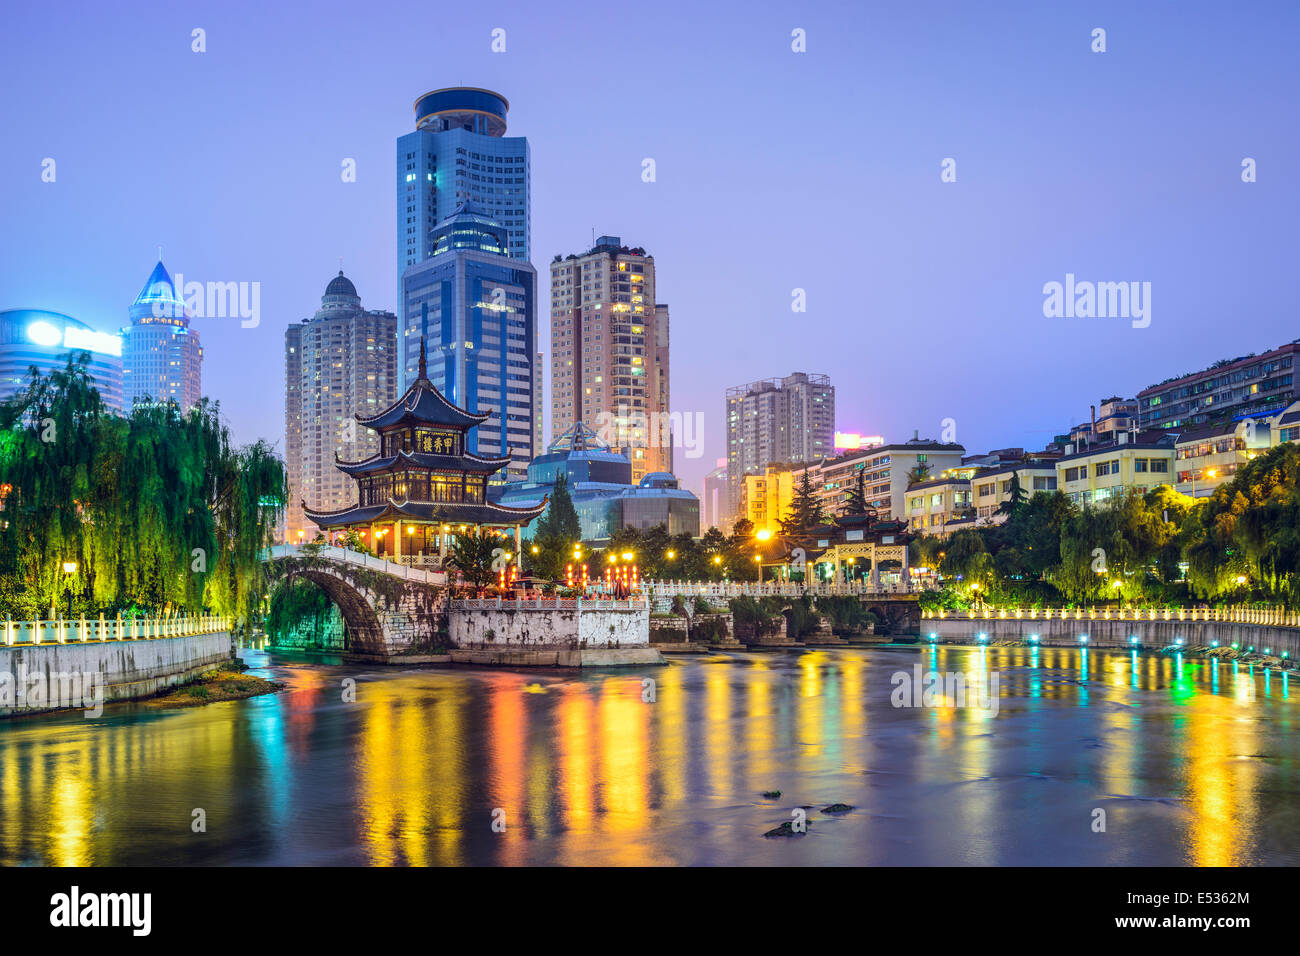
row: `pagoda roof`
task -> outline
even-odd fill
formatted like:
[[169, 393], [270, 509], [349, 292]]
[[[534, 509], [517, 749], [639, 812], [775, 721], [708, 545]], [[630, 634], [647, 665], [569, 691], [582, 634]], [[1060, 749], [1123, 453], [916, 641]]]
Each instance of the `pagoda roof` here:
[[427, 522], [444, 522], [450, 524], [527, 524], [543, 512], [548, 504], [546, 499], [533, 506], [516, 508], [487, 502], [482, 504], [462, 503], [398, 502], [390, 498], [385, 504], [366, 506], [357, 506], [332, 512], [316, 512], [301, 503], [307, 518], [320, 527], [331, 528], [389, 520], [404, 519]]
[[357, 462], [342, 462], [336, 457], [336, 467], [344, 473], [354, 476], [380, 472], [399, 464], [431, 469], [492, 474], [509, 464], [511, 457], [489, 458], [467, 452], [459, 456], [433, 453], [401, 451], [395, 454], [381, 457], [378, 453]]
[[387, 409], [371, 417], [354, 416], [359, 424], [377, 431], [409, 422], [464, 428], [480, 425], [490, 417], [491, 411], [480, 413], [471, 412], [456, 405], [446, 398], [428, 378], [424, 341], [422, 337], [417, 378], [397, 401]]

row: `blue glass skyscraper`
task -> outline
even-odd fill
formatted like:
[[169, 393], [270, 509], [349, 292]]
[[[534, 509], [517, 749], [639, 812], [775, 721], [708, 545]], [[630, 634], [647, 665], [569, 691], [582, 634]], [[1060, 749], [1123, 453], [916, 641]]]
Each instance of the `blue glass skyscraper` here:
[[399, 335], [417, 364], [407, 370], [410, 381], [416, 378], [421, 340], [426, 343], [428, 379], [455, 405], [491, 413], [488, 420], [469, 434], [470, 450], [484, 456], [510, 456], [509, 475], [496, 475], [495, 480], [522, 479], [534, 452], [537, 409], [533, 377], [542, 373], [537, 363], [536, 274], [530, 262], [509, 256], [509, 231], [480, 208], [466, 202], [433, 230], [429, 257], [408, 266], [402, 274], [402, 323]]
[[[424, 94], [415, 101], [416, 129], [397, 140], [397, 256], [399, 276], [409, 267], [428, 259], [433, 253], [433, 233], [438, 224], [452, 216], [463, 203], [470, 202], [506, 231], [504, 254], [527, 264], [530, 258], [530, 166], [528, 142], [524, 137], [505, 137], [508, 102], [499, 94], [478, 88], [459, 87], [440, 89]], [[399, 347], [400, 392], [415, 378], [419, 341], [403, 334]], [[402, 322], [403, 333], [409, 330], [409, 323]], [[404, 296], [399, 297], [399, 308], [403, 308]]]

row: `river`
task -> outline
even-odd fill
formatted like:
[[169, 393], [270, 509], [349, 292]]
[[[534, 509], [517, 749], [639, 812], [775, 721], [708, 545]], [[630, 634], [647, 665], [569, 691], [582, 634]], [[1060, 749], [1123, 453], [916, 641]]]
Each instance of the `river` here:
[[[197, 865], [505, 865], [870, 864], [917, 865], [1295, 865], [1300, 862], [1300, 738], [1289, 680], [1231, 663], [1069, 648], [898, 647], [678, 656], [666, 667], [582, 673], [351, 666], [242, 650], [253, 671], [287, 683], [280, 694], [174, 711], [113, 704], [97, 720], [69, 714], [0, 721], [0, 863], [62, 865], [192, 864]], [[903, 677], [930, 670], [996, 677], [996, 700], [965, 706], [896, 707]], [[763, 838], [801, 808], [810, 825], [801, 837]], [[854, 806], [847, 814], [820, 812], [833, 802]]]

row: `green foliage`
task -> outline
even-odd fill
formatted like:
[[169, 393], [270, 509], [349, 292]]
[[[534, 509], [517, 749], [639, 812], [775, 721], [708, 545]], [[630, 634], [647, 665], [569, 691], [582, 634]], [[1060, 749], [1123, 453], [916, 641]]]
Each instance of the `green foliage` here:
[[[33, 369], [29, 386], [0, 404], [0, 484], [8, 488], [0, 532], [0, 577], [6, 580], [9, 613], [47, 612], [71, 589], [74, 614], [111, 614], [135, 604], [157, 611], [206, 609], [236, 618], [236, 628], [246, 627], [265, 597], [265, 575], [259, 554], [270, 542], [280, 508], [261, 506], [262, 500], [284, 501], [286, 486], [283, 465], [263, 442], [234, 450], [216, 404], [204, 400], [183, 415], [175, 404], [138, 406], [128, 418], [108, 413], [86, 370], [88, 354], [70, 355], [65, 368], [42, 375]], [[76, 562], [75, 574], [64, 573], [64, 562]]]
[[799, 481], [795, 488], [790, 507], [785, 518], [780, 521], [782, 534], [788, 539], [798, 541], [807, 537], [810, 529], [824, 523], [826, 518], [819, 499], [817, 498], [807, 469], [802, 472]]
[[481, 530], [472, 530], [454, 535], [447, 558], [447, 564], [459, 571], [470, 584], [477, 588], [482, 587], [491, 581], [496, 574], [493, 570], [494, 550], [502, 546], [502, 539]]
[[306, 578], [293, 578], [271, 592], [269, 609], [264, 628], [273, 645], [281, 643], [297, 628], [309, 629], [323, 636], [332, 614], [332, 601], [320, 586]]
[[876, 616], [864, 608], [860, 600], [852, 596], [819, 596], [816, 601], [816, 613], [830, 617], [832, 630], [838, 633], [857, 633], [876, 621]]
[[854, 484], [847, 495], [842, 514], [849, 515], [865, 515], [868, 511], [865, 483], [865, 468], [858, 467]]
[[[567, 476], [560, 474], [549, 497], [548, 508], [535, 524], [530, 547], [526, 551], [530, 560], [531, 574], [549, 581], [559, 580], [564, 576], [565, 566], [573, 562], [573, 550], [581, 541], [581, 528], [578, 516], [567, 488]], [[537, 553], [532, 553], [531, 546], [537, 547]]]

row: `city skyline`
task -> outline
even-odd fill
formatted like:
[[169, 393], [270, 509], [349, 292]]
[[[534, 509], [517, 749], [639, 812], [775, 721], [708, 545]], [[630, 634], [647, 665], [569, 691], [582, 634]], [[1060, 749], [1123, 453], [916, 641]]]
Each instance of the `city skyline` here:
[[[705, 414], [702, 455], [673, 462], [685, 485], [698, 490], [713, 460], [726, 452], [718, 384], [769, 375], [777, 348], [786, 367], [821, 369], [839, 385], [842, 414], [893, 439], [937, 434], [948, 417], [965, 447], [1034, 446], [1074, 425], [1088, 402], [1295, 338], [1283, 276], [1298, 251], [1287, 211], [1297, 208], [1297, 186], [1281, 173], [1298, 135], [1287, 117], [1288, 33], [1298, 14], [1285, 8], [1225, 27], [1211, 4], [1181, 6], [1179, 20], [1108, 4], [1080, 13], [1015, 4], [990, 12], [945, 5], [936, 19], [838, 4], [815, 11], [759, 6], [742, 19], [708, 11], [650, 21], [634, 36], [615, 35], [615, 13], [592, 5], [563, 27], [518, 6], [449, 22], [437, 68], [418, 56], [420, 30], [394, 36], [387, 24], [324, 14], [302, 23], [267, 11], [194, 17], [157, 5], [130, 25], [92, 10], [71, 25], [20, 7], [12, 33], [32, 40], [7, 56], [15, 94], [3, 109], [18, 148], [1, 159], [10, 214], [26, 231], [5, 241], [2, 307], [60, 311], [107, 332], [138, 290], [139, 262], [161, 242], [188, 279], [261, 283], [261, 320], [195, 318], [206, 351], [205, 388], [229, 417], [237, 441], [284, 440], [264, 397], [281, 391], [281, 336], [341, 259], [374, 308], [395, 310], [393, 140], [411, 129], [411, 101], [423, 91], [462, 83], [498, 90], [510, 100], [511, 131], [528, 136], [533, 159], [532, 257], [535, 268], [603, 232], [636, 237], [663, 265], [660, 298], [675, 305], [674, 410]], [[1045, 318], [1042, 287], [1067, 277], [1152, 283], [1150, 326], [1119, 319]], [[388, 44], [395, 51], [364, 74], [325, 76], [310, 90], [287, 80], [327, 50]], [[140, 157], [115, 129], [175, 116], [187, 148]], [[643, 75], [625, 84], [590, 84], [583, 49], [642, 64]], [[64, 106], [91, 78], [122, 110], [66, 123]], [[80, 250], [90, 261], [68, 282], [66, 236], [71, 229], [115, 238]], [[50, 74], [32, 59], [57, 32], [68, 68]], [[575, 89], [591, 122], [556, 121]], [[1089, 35], [1099, 24], [1108, 30], [1108, 51], [1092, 53]], [[904, 357], [921, 363], [926, 387], [896, 401], [917, 378]], [[680, 63], [709, 59], [709, 88]], [[249, 56], [265, 62], [266, 76], [244, 76], [238, 66]], [[1242, 159], [1258, 161], [1258, 182], [1241, 182]], [[191, 52], [193, 28], [206, 29], [206, 53]], [[1042, 381], [1052, 386], [1027, 404], [1019, 392]], [[807, 53], [791, 50], [791, 30], [806, 30]], [[139, 42], [154, 54], [146, 63], [122, 52]], [[40, 181], [44, 158], [57, 161], [56, 181]], [[491, 52], [495, 28], [505, 29], [506, 53]], [[356, 160], [357, 182], [341, 181], [344, 160]], [[791, 312], [792, 292], [805, 291], [807, 312]], [[940, 180], [946, 158], [955, 159], [956, 183]], [[644, 159], [654, 159], [655, 181], [643, 182]], [[783, 138], [796, 121], [809, 139]], [[658, 94], [632, 105], [642, 85]]]

